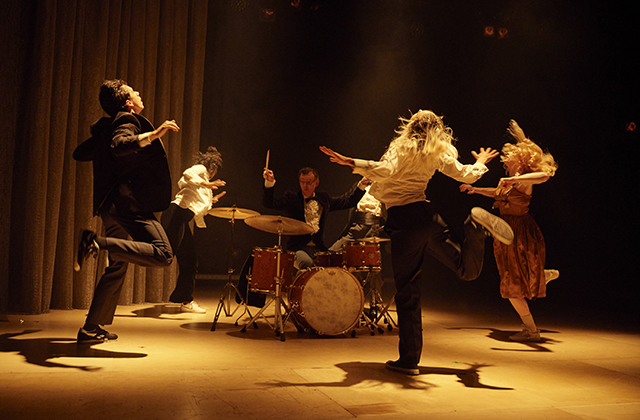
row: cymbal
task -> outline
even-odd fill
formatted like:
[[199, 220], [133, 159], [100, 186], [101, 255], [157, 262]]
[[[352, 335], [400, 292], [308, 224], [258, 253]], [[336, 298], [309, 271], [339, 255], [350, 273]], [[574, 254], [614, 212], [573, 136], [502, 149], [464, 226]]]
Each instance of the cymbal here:
[[390, 238], [376, 237], [365, 237], [367, 238], [363, 238], [356, 240], [354, 241], [356, 242], [363, 242], [376, 243], [390, 241]]
[[245, 223], [254, 228], [271, 233], [290, 235], [300, 235], [313, 233], [313, 228], [307, 224], [301, 221], [283, 216], [267, 215], [259, 215], [245, 219]]
[[208, 214], [217, 217], [231, 219], [245, 219], [249, 217], [257, 216], [261, 213], [251, 210], [234, 207], [217, 207], [209, 210]]

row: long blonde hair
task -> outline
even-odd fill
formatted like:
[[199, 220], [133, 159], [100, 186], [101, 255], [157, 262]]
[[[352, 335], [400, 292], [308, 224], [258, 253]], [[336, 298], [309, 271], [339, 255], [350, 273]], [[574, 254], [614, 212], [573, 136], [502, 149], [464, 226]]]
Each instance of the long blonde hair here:
[[516, 144], [507, 143], [503, 146], [501, 160], [502, 162], [513, 161], [517, 162], [517, 173], [524, 174], [534, 172], [544, 172], [551, 176], [555, 175], [558, 165], [551, 154], [542, 150], [537, 144], [525, 136], [523, 131], [514, 119], [510, 121], [507, 131], [517, 142]]
[[439, 158], [446, 153], [452, 155], [453, 158], [457, 158], [458, 154], [456, 149], [452, 144], [455, 140], [452, 129], [444, 124], [442, 118], [431, 111], [420, 110], [414, 114], [408, 119], [400, 117], [401, 125], [395, 130], [396, 136], [389, 145], [389, 149], [397, 149], [402, 154], [413, 155], [418, 158]]

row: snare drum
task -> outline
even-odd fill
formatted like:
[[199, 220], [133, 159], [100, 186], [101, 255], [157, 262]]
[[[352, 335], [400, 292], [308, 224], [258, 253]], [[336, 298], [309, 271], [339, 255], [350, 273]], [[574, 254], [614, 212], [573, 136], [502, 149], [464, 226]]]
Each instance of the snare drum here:
[[277, 257], [280, 253], [280, 282], [281, 290], [288, 290], [292, 282], [292, 276], [295, 253], [291, 251], [284, 251], [278, 248], [254, 248], [252, 253], [253, 259], [253, 267], [251, 275], [249, 279], [249, 290], [253, 292], [260, 292], [264, 293], [275, 292], [276, 286], [275, 278], [277, 274]]
[[343, 267], [343, 253], [340, 251], [336, 252], [330, 251], [324, 252], [317, 252], [315, 255], [315, 264], [320, 267]]
[[381, 264], [380, 243], [370, 243], [358, 242], [350, 244], [345, 244], [343, 247], [343, 254], [345, 266], [348, 269], [354, 271], [381, 271]]
[[305, 329], [312, 329], [319, 334], [333, 336], [344, 334], [354, 329], [357, 325], [362, 314], [364, 303], [364, 296], [362, 288], [359, 282], [351, 273], [341, 268], [321, 268], [315, 267], [300, 272], [294, 281], [289, 294], [292, 318], [296, 324], [301, 326]]

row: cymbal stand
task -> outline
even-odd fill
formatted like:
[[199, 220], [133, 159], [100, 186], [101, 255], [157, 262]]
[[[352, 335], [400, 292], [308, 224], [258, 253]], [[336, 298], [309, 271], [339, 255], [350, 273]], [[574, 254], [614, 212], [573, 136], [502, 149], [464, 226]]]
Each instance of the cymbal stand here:
[[383, 329], [378, 326], [379, 322], [384, 319], [385, 322], [389, 331], [393, 330], [393, 326], [397, 326], [396, 322], [391, 317], [388, 312], [390, 306], [395, 301], [394, 297], [389, 304], [385, 306], [381, 294], [379, 287], [379, 283], [369, 280], [373, 277], [372, 274], [375, 271], [373, 267], [369, 267], [365, 280], [365, 284], [369, 283], [370, 287], [365, 299], [369, 298], [370, 317], [373, 324], [377, 327], [379, 332], [383, 334]]
[[[276, 263], [276, 274], [274, 278], [275, 282], [275, 291], [270, 294], [270, 298], [260, 310], [242, 327], [241, 332], [246, 332], [248, 325], [254, 324], [259, 317], [263, 318], [271, 328], [275, 330], [276, 336], [279, 336], [281, 341], [285, 341], [284, 324], [289, 315], [289, 310], [281, 295], [282, 288], [280, 272], [282, 248], [281, 247], [281, 239], [282, 231], [278, 230], [278, 241]], [[275, 303], [274, 312], [274, 322], [272, 325], [263, 314], [264, 312], [272, 303]], [[285, 311], [286, 317], [283, 317], [282, 311], [283, 307]]]
[[[379, 322], [384, 319], [384, 321], [387, 325], [388, 330], [392, 332], [393, 326], [397, 327], [397, 323], [393, 319], [388, 312], [390, 307], [395, 301], [395, 295], [387, 305], [385, 306], [377, 283], [374, 285], [372, 281], [369, 292], [370, 298], [370, 309], [372, 313], [373, 322], [378, 326]], [[370, 269], [367, 275], [368, 280], [374, 270]], [[379, 326], [379, 331], [383, 330]], [[376, 315], [373, 315], [374, 310]]]
[[[371, 336], [375, 335], [376, 326], [381, 335], [384, 331], [378, 327], [374, 320], [373, 312], [370, 312], [368, 316], [364, 309], [360, 315], [358, 327], [366, 327], [369, 329]], [[364, 280], [360, 280], [360, 276], [356, 276], [358, 279], [363, 289], [367, 283], [369, 276], [368, 274]], [[365, 296], [365, 302], [371, 293], [371, 292], [368, 292]], [[354, 272], [361, 273], [365, 270], [357, 269]], [[355, 336], [355, 330], [351, 332], [351, 336]]]
[[[228, 317], [233, 316], [240, 307], [243, 306], [244, 310], [243, 314], [249, 312], [245, 298], [241, 296], [241, 294], [238, 289], [232, 281], [231, 277], [234, 271], [233, 266], [234, 237], [235, 217], [235, 206], [234, 204], [231, 218], [229, 222], [231, 226], [231, 243], [229, 255], [228, 276], [228, 280], [224, 287], [222, 295], [218, 304], [212, 326], [210, 331], [215, 331], [216, 325], [223, 308], [226, 316]], [[231, 307], [232, 297], [236, 295], [240, 296], [241, 301], [231, 312]]]

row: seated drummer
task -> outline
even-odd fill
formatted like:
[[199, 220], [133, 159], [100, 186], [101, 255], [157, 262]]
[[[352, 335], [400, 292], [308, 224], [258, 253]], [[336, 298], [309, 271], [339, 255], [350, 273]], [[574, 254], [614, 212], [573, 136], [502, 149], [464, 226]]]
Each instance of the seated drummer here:
[[314, 266], [313, 256], [320, 251], [328, 251], [324, 243], [323, 235], [327, 214], [332, 211], [341, 210], [355, 207], [362, 197], [368, 181], [364, 178], [358, 183], [357, 188], [353, 188], [341, 196], [333, 197], [324, 192], [317, 192], [316, 188], [319, 184], [319, 176], [316, 170], [305, 166], [298, 173], [300, 190], [296, 192], [288, 190], [279, 198], [274, 198], [275, 182], [274, 172], [266, 167], [263, 173], [264, 182], [263, 197], [263, 204], [265, 208], [282, 211], [284, 216], [304, 222], [313, 228], [313, 234], [297, 235], [289, 236], [286, 246], [286, 250], [295, 252], [294, 267], [300, 270]]

